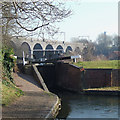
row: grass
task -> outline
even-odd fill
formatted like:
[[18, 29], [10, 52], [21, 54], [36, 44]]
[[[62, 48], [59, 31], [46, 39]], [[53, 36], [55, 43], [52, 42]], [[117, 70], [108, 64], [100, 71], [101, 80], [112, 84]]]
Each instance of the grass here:
[[120, 91], [120, 85], [119, 87], [113, 86], [115, 87], [108, 87], [98, 88], [94, 88], [84, 89], [84, 91], [88, 90], [92, 90], [105, 91]]
[[107, 61], [86, 61], [74, 63], [73, 64], [77, 66], [81, 67], [81, 66], [85, 68], [96, 68], [109, 69], [120, 69], [120, 60], [111, 60]]
[[18, 88], [14, 85], [11, 85], [9, 86], [1, 83], [0, 84], [2, 84], [2, 105], [7, 106], [13, 102], [19, 97], [22, 95], [23, 95], [23, 91]]

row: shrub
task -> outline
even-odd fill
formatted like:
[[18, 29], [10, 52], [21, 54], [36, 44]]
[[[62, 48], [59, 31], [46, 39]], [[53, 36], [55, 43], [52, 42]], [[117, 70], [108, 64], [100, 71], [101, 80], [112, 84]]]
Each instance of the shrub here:
[[5, 84], [9, 84], [8, 80], [10, 80], [14, 85], [13, 77], [12, 79], [12, 74], [13, 68], [15, 64], [15, 60], [16, 60], [13, 55], [14, 55], [13, 49], [12, 48], [4, 47], [2, 49], [2, 60], [1, 58], [2, 62], [3, 76], [2, 75], [3, 79], [3, 83]]

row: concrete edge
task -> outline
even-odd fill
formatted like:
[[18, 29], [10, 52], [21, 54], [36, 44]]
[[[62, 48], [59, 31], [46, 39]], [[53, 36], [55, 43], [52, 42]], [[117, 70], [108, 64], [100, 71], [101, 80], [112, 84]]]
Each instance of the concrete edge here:
[[37, 65], [32, 65], [33, 69], [33, 71], [37, 77], [38, 81], [39, 81], [43, 88], [46, 92], [50, 92], [49, 91], [41, 75], [36, 66]]
[[79, 94], [88, 95], [96, 95], [109, 96], [120, 96], [120, 91], [114, 91], [100, 90], [86, 90], [78, 93], [81, 93]]
[[54, 118], [58, 115], [59, 111], [61, 108], [61, 102], [57, 95], [56, 94], [57, 100], [55, 104], [54, 104], [51, 110], [46, 116], [45, 118], [47, 119], [50, 118]]

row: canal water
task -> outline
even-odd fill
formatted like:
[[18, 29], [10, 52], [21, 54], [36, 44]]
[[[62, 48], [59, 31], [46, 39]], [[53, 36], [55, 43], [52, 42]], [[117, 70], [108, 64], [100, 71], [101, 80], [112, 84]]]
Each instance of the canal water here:
[[61, 99], [62, 104], [62, 108], [57, 117], [59, 119], [78, 118], [118, 118], [119, 110], [119, 105], [118, 107], [119, 102], [119, 98], [116, 96], [95, 96], [81, 95], [73, 93], [65, 92], [57, 92], [58, 95]]

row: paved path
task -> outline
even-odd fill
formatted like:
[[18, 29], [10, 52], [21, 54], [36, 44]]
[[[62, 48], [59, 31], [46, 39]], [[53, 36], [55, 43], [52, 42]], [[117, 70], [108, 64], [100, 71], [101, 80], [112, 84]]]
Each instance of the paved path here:
[[19, 118], [23, 120], [26, 118], [32, 119], [37, 118], [46, 118], [50, 112], [53, 107], [56, 103], [58, 99], [57, 100], [57, 96], [51, 93], [44, 92], [34, 80], [35, 79], [31, 76], [23, 74], [14, 74], [14, 78], [17, 85], [21, 89], [25, 92], [25, 95], [21, 97], [15, 102], [9, 106], [5, 107], [3, 107], [2, 114], [3, 120], [9, 118], [13, 119], [14, 117], [17, 120]]
[[33, 76], [28, 75], [20, 73], [17, 74], [13, 73], [15, 83], [18, 87], [24, 91], [41, 91], [42, 90], [37, 82], [36, 80], [35, 82], [35, 78], [34, 80]]

